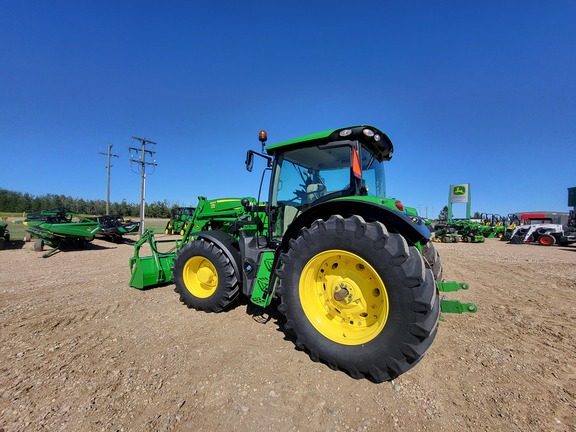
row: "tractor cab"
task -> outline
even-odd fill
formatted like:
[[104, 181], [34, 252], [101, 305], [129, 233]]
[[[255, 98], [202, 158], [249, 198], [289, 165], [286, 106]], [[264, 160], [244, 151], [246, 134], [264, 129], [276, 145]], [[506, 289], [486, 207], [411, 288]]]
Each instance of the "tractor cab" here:
[[[356, 196], [366, 196], [385, 199], [385, 178], [383, 162], [392, 159], [393, 146], [389, 138], [376, 128], [369, 126], [357, 126], [349, 128], [328, 131], [306, 136], [272, 145], [264, 148], [268, 156], [249, 150], [246, 165], [251, 170], [253, 153], [268, 158], [272, 174], [269, 194], [270, 234], [271, 239], [281, 239], [293, 220], [310, 208], [337, 198]], [[265, 143], [267, 135], [261, 133], [260, 140]]]

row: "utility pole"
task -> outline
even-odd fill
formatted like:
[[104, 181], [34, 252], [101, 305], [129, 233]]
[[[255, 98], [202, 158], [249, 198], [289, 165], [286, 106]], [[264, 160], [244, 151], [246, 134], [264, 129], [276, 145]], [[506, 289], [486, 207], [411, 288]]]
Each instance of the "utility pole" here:
[[138, 171], [141, 175], [141, 191], [140, 214], [140, 224], [139, 231], [141, 237], [144, 232], [145, 201], [145, 192], [146, 170], [146, 166], [157, 166], [156, 161], [146, 162], [146, 155], [154, 156], [155, 152], [146, 149], [146, 144], [156, 145], [157, 143], [146, 139], [132, 136], [132, 140], [137, 140], [141, 142], [141, 148], [129, 147], [129, 150], [136, 152], [130, 156], [130, 162], [138, 164]]
[[112, 144], [108, 144], [108, 151], [107, 153], [99, 152], [99, 154], [108, 156], [107, 157], [107, 184], [106, 205], [106, 215], [109, 215], [110, 199], [110, 169], [112, 165], [111, 166], [110, 159], [112, 157], [119, 157], [118, 155], [112, 154], [111, 153]]

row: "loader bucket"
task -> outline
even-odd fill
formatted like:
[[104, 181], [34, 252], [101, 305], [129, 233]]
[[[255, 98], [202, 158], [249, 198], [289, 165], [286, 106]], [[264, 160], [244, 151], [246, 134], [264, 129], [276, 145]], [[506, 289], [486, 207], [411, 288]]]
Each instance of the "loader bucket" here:
[[161, 284], [169, 281], [172, 279], [172, 275], [171, 271], [175, 254], [167, 254], [163, 255], [159, 255], [157, 261], [155, 256], [151, 256], [132, 258], [130, 262], [131, 270], [130, 286], [140, 289]]
[[[130, 286], [139, 289], [143, 289], [147, 287], [154, 286], [172, 281], [172, 272], [173, 262], [177, 252], [160, 253], [157, 248], [157, 241], [155, 241], [153, 231], [148, 229], [139, 241], [135, 243], [135, 249], [134, 256], [130, 258], [130, 265], [131, 273]], [[153, 255], [149, 256], [140, 257], [139, 252], [142, 245], [147, 242], [149, 244]]]

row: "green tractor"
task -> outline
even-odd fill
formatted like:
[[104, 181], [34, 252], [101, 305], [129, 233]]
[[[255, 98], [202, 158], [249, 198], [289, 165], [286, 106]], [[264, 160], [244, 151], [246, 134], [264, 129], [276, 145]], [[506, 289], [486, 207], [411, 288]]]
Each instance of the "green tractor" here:
[[172, 211], [171, 219], [168, 222], [165, 229], [165, 234], [177, 234], [184, 235], [185, 231], [189, 224], [189, 222], [192, 217], [194, 213], [195, 209], [194, 207], [178, 207]]
[[[228, 207], [220, 208], [224, 200], [201, 201], [181, 241], [176, 241], [176, 252], [161, 253], [150, 231], [137, 243], [130, 263], [132, 274], [131, 286], [138, 288], [173, 281], [182, 302], [189, 307], [205, 312], [220, 312], [230, 307], [242, 293], [253, 303], [264, 308], [274, 300], [286, 320], [283, 329], [291, 335], [296, 347], [307, 351], [312, 360], [323, 362], [333, 369], [346, 371], [350, 376], [380, 382], [393, 379], [416, 365], [430, 347], [437, 333], [440, 312], [475, 312], [477, 305], [439, 298], [439, 291], [455, 291], [468, 288], [468, 284], [443, 281], [441, 260], [430, 239], [431, 233], [424, 220], [397, 200], [385, 197], [384, 162], [392, 158], [393, 146], [386, 134], [371, 126], [357, 126], [322, 132], [268, 146], [266, 132], [260, 131], [261, 152], [248, 150], [245, 167], [251, 172], [256, 156], [265, 160], [263, 179], [269, 176], [268, 201], [262, 202], [253, 198], [234, 198]], [[145, 241], [151, 244], [152, 257], [140, 257], [138, 250]]]
[[502, 238], [506, 232], [506, 228], [504, 222], [504, 218], [498, 214], [482, 213], [481, 216], [481, 224], [478, 228], [479, 233], [486, 238]]
[[10, 241], [10, 235], [9, 231], [7, 227], [7, 223], [5, 222], [0, 218], [0, 250], [5, 250]]

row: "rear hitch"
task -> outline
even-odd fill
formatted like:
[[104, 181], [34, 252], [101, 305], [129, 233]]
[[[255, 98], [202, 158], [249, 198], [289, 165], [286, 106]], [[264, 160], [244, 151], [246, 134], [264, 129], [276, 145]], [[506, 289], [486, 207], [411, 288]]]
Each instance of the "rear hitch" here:
[[[440, 307], [442, 313], [475, 313], [478, 309], [477, 305], [473, 303], [463, 303], [457, 300], [453, 300], [449, 299], [444, 296], [441, 300]], [[439, 292], [455, 292], [461, 290], [469, 290], [469, 284], [465, 282], [445, 281], [440, 281], [437, 284]]]
[[468, 290], [469, 288], [469, 284], [465, 282], [445, 281], [441, 281], [437, 283], [438, 289], [441, 292], [455, 292], [461, 290]]
[[466, 313], [475, 313], [478, 309], [476, 304], [472, 303], [463, 303], [457, 300], [453, 300], [445, 298], [441, 298], [441, 305], [440, 303], [442, 313], [459, 313], [457, 314]]

